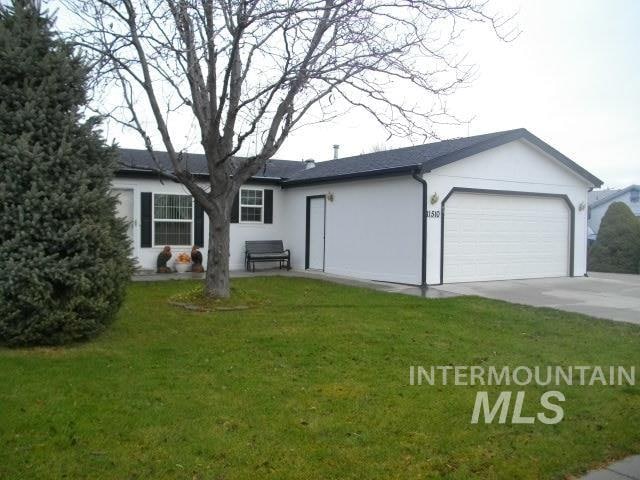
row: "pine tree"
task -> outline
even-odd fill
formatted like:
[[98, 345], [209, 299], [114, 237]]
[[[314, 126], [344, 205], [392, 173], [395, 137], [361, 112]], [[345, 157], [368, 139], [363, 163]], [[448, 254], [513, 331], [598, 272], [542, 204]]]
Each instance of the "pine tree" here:
[[627, 205], [621, 202], [615, 202], [610, 205], [601, 222], [596, 241], [589, 253], [589, 269], [593, 271], [620, 273], [639, 273], [640, 259], [640, 222]]
[[81, 340], [97, 334], [113, 319], [122, 301], [131, 270], [126, 224], [115, 217], [116, 201], [109, 191], [115, 168], [116, 151], [101, 138], [96, 119], [83, 119], [81, 111], [87, 100], [86, 88], [88, 69], [69, 43], [61, 39], [53, 30], [53, 21], [41, 8], [37, 0], [14, 0], [11, 6], [0, 8], [0, 343], [7, 345], [55, 345]]

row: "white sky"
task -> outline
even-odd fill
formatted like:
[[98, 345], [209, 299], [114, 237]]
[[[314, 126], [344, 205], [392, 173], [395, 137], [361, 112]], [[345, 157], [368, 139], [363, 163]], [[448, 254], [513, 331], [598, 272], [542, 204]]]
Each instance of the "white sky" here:
[[[463, 118], [473, 118], [471, 124], [441, 131], [440, 137], [463, 136], [524, 127], [602, 179], [608, 187], [620, 187], [640, 182], [640, 27], [640, 1], [634, 0], [494, 0], [493, 7], [505, 12], [519, 11], [516, 22], [523, 33], [514, 43], [502, 43], [485, 28], [470, 30], [462, 47], [468, 51], [468, 60], [477, 66], [477, 76], [472, 86], [457, 92], [448, 102], [450, 111]], [[385, 133], [365, 114], [353, 113], [327, 124], [306, 127], [293, 133], [275, 157], [289, 159], [313, 158], [319, 161], [332, 158], [332, 144], [340, 144], [341, 157], [369, 151], [376, 145], [386, 143], [395, 147], [408, 145], [405, 139], [392, 139], [387, 142]], [[134, 134], [112, 126], [107, 133], [123, 147], [143, 148], [142, 141]]]

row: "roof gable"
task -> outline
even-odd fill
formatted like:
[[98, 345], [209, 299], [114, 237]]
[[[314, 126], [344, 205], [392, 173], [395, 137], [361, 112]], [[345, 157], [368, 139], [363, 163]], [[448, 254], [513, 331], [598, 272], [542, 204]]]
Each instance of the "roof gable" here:
[[521, 138], [471, 155], [435, 168], [428, 175], [433, 176], [440, 176], [481, 179], [497, 182], [511, 182], [542, 185], [547, 184], [576, 186], [586, 190], [593, 185], [587, 180], [525, 139]]

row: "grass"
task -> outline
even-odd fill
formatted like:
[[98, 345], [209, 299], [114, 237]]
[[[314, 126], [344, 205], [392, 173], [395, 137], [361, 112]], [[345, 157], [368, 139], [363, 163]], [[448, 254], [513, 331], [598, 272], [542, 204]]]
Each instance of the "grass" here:
[[[234, 286], [261, 299], [261, 305], [242, 311], [193, 312], [169, 305], [166, 299], [182, 291], [187, 296], [198, 285], [194, 282], [139, 283], [131, 285], [127, 300], [113, 326], [98, 340], [74, 347], [54, 349], [0, 350], [0, 478], [149, 479], [270, 479], [562, 478], [640, 450], [640, 387], [563, 387], [565, 419], [557, 425], [469, 424], [477, 387], [409, 386], [409, 365], [638, 365], [640, 358], [640, 328], [547, 309], [537, 309], [471, 297], [431, 300], [375, 292], [306, 279], [268, 277], [235, 280]], [[547, 388], [530, 386], [526, 390], [525, 415], [540, 411], [538, 398]], [[493, 394], [502, 388], [487, 387]]]

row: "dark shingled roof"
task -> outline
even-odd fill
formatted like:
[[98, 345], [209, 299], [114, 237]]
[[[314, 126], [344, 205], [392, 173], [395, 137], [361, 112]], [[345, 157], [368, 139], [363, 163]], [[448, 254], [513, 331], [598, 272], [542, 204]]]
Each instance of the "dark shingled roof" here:
[[[129, 173], [135, 173], [155, 171], [158, 167], [147, 150], [130, 149], [120, 148], [120, 165], [119, 172], [124, 174]], [[264, 178], [280, 180], [291, 176], [298, 170], [304, 169], [304, 165], [302, 161], [297, 161], [270, 159], [265, 166], [254, 178]], [[188, 170], [195, 175], [207, 175], [206, 157], [202, 154], [184, 153], [183, 158], [186, 163]], [[173, 170], [168, 154], [165, 152], [154, 152], [162, 170], [169, 171]]]
[[[417, 146], [395, 149], [320, 162], [313, 168], [305, 169], [302, 161], [270, 160], [265, 169], [253, 178], [277, 178], [284, 187], [383, 175], [388, 175], [420, 171], [427, 172], [453, 162], [518, 139], [525, 139], [539, 148], [596, 186], [602, 185], [602, 181], [553, 148], [525, 129], [515, 129], [506, 131], [436, 142]], [[143, 150], [121, 149], [121, 163], [130, 167], [120, 171], [152, 170], [156, 168], [147, 152]], [[206, 165], [204, 155], [194, 154], [185, 154], [185, 160], [193, 173], [206, 174]], [[170, 163], [166, 153], [158, 153], [158, 158], [164, 168], [169, 169]]]
[[453, 162], [518, 139], [525, 139], [539, 148], [596, 186], [600, 186], [602, 181], [525, 129], [517, 129], [443, 141], [427, 144], [360, 155], [318, 163], [315, 168], [299, 171], [285, 181], [284, 186], [339, 180], [364, 176], [385, 175], [420, 170], [427, 172]]
[[320, 162], [313, 168], [299, 171], [288, 179], [288, 183], [297, 183], [304, 180], [321, 179], [368, 172], [380, 172], [391, 170], [414, 169], [426, 164], [432, 160], [454, 152], [457, 152], [499, 136], [506, 132], [499, 132], [469, 137], [442, 141], [421, 145], [363, 154], [355, 156]]

